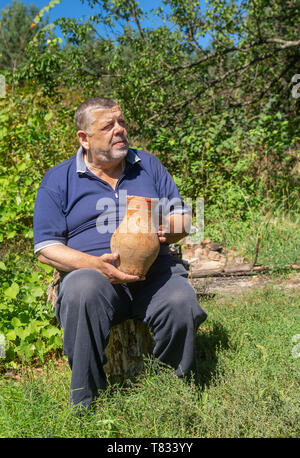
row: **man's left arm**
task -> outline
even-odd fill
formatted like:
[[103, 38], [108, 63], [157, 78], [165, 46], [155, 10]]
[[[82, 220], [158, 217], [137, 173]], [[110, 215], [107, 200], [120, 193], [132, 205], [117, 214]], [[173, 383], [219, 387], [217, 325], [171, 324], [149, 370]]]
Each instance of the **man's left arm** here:
[[192, 209], [185, 204], [179, 192], [175, 182], [172, 176], [158, 159], [152, 156], [152, 170], [154, 170], [154, 175], [159, 197], [164, 204], [162, 205], [158, 232], [158, 236], [161, 243], [165, 243], [172, 244], [177, 242], [190, 233], [192, 221]]

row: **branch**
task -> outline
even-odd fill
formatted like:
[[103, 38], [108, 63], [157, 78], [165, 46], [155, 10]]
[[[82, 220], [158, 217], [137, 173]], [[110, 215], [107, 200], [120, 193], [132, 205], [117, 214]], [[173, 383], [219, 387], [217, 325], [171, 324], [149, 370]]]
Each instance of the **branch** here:
[[267, 87], [266, 90], [261, 92], [256, 99], [251, 100], [243, 103], [239, 102], [240, 103], [232, 103], [231, 106], [238, 107], [242, 106], [251, 105], [259, 101], [266, 95], [267, 95], [270, 90], [290, 69], [298, 59], [298, 56], [295, 56], [291, 61], [289, 65], [283, 69], [279, 76], [276, 76]]
[[257, 41], [251, 44], [249, 44], [241, 48], [235, 47], [228, 48], [221, 51], [216, 51], [207, 55], [201, 57], [201, 58], [194, 62], [187, 64], [169, 68], [171, 71], [175, 71], [191, 68], [195, 66], [199, 65], [206, 61], [215, 57], [222, 57], [232, 52], [245, 52], [252, 48], [256, 46], [261, 46], [267, 43], [275, 43], [283, 45], [275, 51], [285, 49], [289, 47], [300, 46], [300, 40], [296, 41], [288, 41], [277, 38], [270, 38], [265, 40]]
[[135, 6], [135, 2], [133, 1], [130, 2], [131, 6], [131, 11], [140, 34], [144, 41], [147, 41], [145, 36], [143, 28], [141, 26], [138, 15], [137, 14]]
[[271, 43], [282, 44], [281, 49], [284, 49], [289, 47], [300, 46], [300, 40], [294, 41], [287, 41], [282, 39], [276, 38], [271, 38], [266, 40], [266, 43]]
[[[213, 81], [209, 83], [205, 89], [206, 90], [211, 88], [222, 82], [226, 79], [231, 75], [238, 72], [246, 69], [253, 65], [254, 63], [263, 61], [271, 57], [273, 57], [276, 52], [281, 51], [282, 48], [277, 48], [271, 53], [261, 57], [257, 57], [252, 60], [249, 62], [237, 68], [234, 68], [229, 70], [220, 78]], [[201, 90], [196, 92], [193, 96], [183, 102], [180, 102], [172, 106], [174, 107], [176, 108], [179, 107], [179, 110], [183, 108], [195, 99], [201, 95], [202, 91], [202, 88]], [[176, 112], [179, 111], [178, 109], [174, 111]]]
[[258, 235], [257, 240], [255, 252], [254, 258], [252, 262], [252, 266], [251, 271], [256, 264], [258, 255], [258, 253], [261, 240], [261, 237], [259, 236]]

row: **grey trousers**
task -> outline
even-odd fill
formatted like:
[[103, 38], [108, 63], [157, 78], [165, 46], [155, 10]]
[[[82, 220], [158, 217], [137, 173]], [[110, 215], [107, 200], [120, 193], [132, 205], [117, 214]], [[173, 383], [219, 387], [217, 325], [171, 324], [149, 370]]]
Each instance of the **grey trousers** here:
[[176, 261], [170, 256], [164, 256], [152, 266], [145, 281], [119, 285], [113, 285], [98, 271], [91, 269], [81, 269], [70, 272], [60, 282], [58, 299], [56, 305], [56, 316], [64, 331], [64, 340], [63, 347], [68, 359], [71, 370], [70, 405], [89, 408], [99, 391], [106, 388], [106, 378], [103, 366], [106, 361], [105, 351], [112, 326], [131, 318], [142, 320], [151, 327], [154, 337], [154, 347], [153, 354], [156, 359], [173, 367], [177, 376], [190, 376], [195, 370], [195, 337], [197, 328], [207, 317], [206, 312], [200, 307], [194, 290], [186, 278], [187, 272], [181, 263]]

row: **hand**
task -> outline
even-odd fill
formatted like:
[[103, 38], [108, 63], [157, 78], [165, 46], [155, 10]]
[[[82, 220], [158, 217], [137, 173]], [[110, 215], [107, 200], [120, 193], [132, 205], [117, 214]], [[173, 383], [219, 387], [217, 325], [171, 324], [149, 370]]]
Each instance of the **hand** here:
[[157, 233], [160, 243], [164, 243], [171, 244], [175, 243], [183, 237], [183, 235], [181, 234], [176, 234], [168, 232], [168, 228], [163, 226], [159, 226], [158, 233]]
[[[189, 214], [172, 214], [163, 224], [159, 226], [157, 234], [160, 242], [163, 243], [172, 244], [177, 242], [187, 235], [188, 235], [190, 229], [191, 222], [191, 218]], [[187, 233], [185, 228], [186, 226], [188, 228]]]
[[157, 233], [160, 243], [169, 243], [168, 240], [168, 235], [170, 235], [165, 232], [166, 227], [165, 229], [162, 225], [160, 225], [158, 231], [158, 233]]
[[145, 280], [145, 277], [141, 277], [136, 275], [130, 275], [125, 273], [121, 271], [112, 264], [114, 262], [118, 262], [119, 258], [119, 253], [114, 253], [110, 254], [104, 254], [98, 258], [100, 263], [98, 270], [113, 284], [128, 283]]

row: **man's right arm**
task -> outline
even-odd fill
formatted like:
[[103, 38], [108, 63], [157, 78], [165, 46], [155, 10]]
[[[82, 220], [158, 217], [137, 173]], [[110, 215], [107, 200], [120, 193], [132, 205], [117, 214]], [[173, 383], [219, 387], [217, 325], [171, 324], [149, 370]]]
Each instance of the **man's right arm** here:
[[98, 271], [104, 275], [111, 283], [128, 283], [142, 280], [144, 279], [134, 275], [126, 274], [117, 269], [112, 263], [118, 260], [119, 255], [117, 253], [107, 254], [100, 256], [95, 256], [75, 250], [65, 245], [58, 244], [56, 245], [52, 245], [41, 249], [37, 255], [40, 262], [50, 265], [62, 271], [68, 272], [82, 268], [90, 268]]
[[94, 256], [71, 248], [66, 245], [66, 237], [67, 229], [65, 217], [62, 207], [63, 198], [55, 187], [57, 179], [54, 175], [47, 175], [45, 182], [40, 186], [35, 203], [33, 223], [34, 233], [34, 245], [39, 261], [52, 266], [62, 271], [69, 272], [83, 268], [90, 268], [100, 272], [112, 283], [127, 283], [140, 280], [143, 280], [139, 277], [125, 274], [116, 268], [112, 263], [118, 260], [119, 254], [105, 254], [101, 256]]

